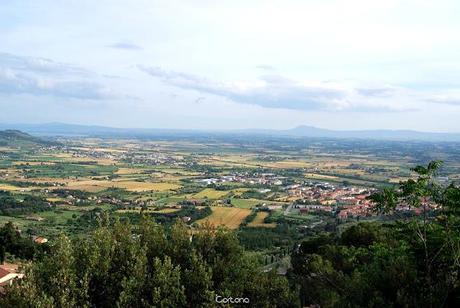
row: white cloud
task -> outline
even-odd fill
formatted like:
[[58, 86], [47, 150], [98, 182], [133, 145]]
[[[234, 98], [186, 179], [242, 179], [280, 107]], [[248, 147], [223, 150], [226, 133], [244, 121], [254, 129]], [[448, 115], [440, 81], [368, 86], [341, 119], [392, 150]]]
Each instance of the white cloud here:
[[244, 81], [218, 82], [187, 73], [168, 71], [158, 67], [149, 67], [140, 65], [139, 69], [165, 83], [182, 89], [199, 91], [204, 94], [210, 94], [220, 96], [239, 103], [256, 105], [268, 108], [274, 108], [298, 110], [359, 111], [363, 112], [380, 111], [412, 111], [418, 109], [416, 96], [421, 95], [410, 90], [387, 85], [361, 85], [356, 82], [310, 81], [302, 81], [289, 79], [279, 75], [264, 75], [253, 81]]
[[0, 68], [7, 69], [24, 72], [29, 72], [45, 74], [67, 74], [85, 76], [91, 75], [91, 72], [87, 70], [68, 63], [62, 63], [58, 62], [48, 59], [40, 57], [27, 57], [15, 55], [8, 53], [0, 52]]
[[87, 99], [98, 100], [103, 99], [116, 98], [117, 96], [110, 88], [98, 82], [91, 78], [97, 75], [87, 70], [73, 65], [56, 62], [45, 58], [25, 57], [4, 53], [0, 53], [0, 94], [9, 94], [13, 95], [22, 94], [28, 94], [40, 96], [54, 96], [63, 98], [80, 99]]
[[[44, 0], [30, 5], [29, 1], [11, 1], [0, 7], [0, 36], [2, 40], [0, 54], [0, 102], [3, 118], [18, 122], [40, 115], [43, 119], [58, 120], [64, 113], [74, 122], [90, 121], [85, 112], [73, 113], [72, 104], [86, 105], [93, 121], [106, 121], [120, 125], [203, 127], [290, 127], [301, 124], [344, 129], [401, 128], [460, 131], [458, 122], [460, 79], [460, 41], [456, 39], [460, 30], [460, 2], [455, 0], [423, 1], [418, 0], [396, 1], [337, 0], [317, 1], [279, 0], [229, 1], [134, 0], [129, 2], [120, 0], [86, 0], [63, 2]], [[51, 108], [47, 101], [63, 104], [60, 110]], [[152, 62], [168, 70], [151, 67]], [[140, 65], [148, 75], [136, 69]]]

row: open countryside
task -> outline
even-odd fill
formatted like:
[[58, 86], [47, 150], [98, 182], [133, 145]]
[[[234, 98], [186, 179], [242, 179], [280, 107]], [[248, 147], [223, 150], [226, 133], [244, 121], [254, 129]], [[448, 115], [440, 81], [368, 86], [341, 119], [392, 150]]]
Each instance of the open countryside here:
[[276, 0], [254, 1], [164, 0], [56, 1], [2, 1], [0, 7], [0, 308], [439, 308], [460, 308], [460, 0], [322, 1]]

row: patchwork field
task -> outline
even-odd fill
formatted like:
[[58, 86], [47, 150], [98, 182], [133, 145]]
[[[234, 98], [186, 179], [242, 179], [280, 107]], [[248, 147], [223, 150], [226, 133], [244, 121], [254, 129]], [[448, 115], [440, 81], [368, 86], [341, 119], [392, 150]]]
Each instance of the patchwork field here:
[[268, 217], [269, 215], [269, 213], [267, 212], [263, 212], [259, 211], [256, 216], [254, 220], [248, 224], [248, 227], [259, 227], [272, 228], [276, 227], [276, 223], [264, 223], [264, 219]]
[[13, 191], [25, 190], [23, 189], [25, 188], [22, 188], [15, 186], [7, 184], [1, 184], [0, 182], [0, 190]]
[[324, 175], [322, 174], [307, 173], [306, 172], [305, 177], [310, 179], [325, 180], [338, 180], [339, 178], [335, 176]]
[[224, 226], [230, 229], [237, 229], [244, 220], [252, 211], [248, 209], [243, 209], [231, 207], [212, 207], [212, 214], [204, 219], [197, 221], [198, 224], [205, 223], [203, 222], [207, 221], [216, 226]]
[[[339, 188], [343, 186], [374, 187], [384, 184], [390, 185], [411, 177], [411, 161], [418, 161], [413, 149], [424, 149], [423, 145], [414, 144], [407, 148], [405, 143], [394, 149], [393, 143], [374, 150], [368, 146], [351, 142], [298, 140], [254, 139], [237, 138], [208, 140], [197, 139], [193, 142], [180, 139], [174, 140], [148, 140], [72, 137], [63, 137], [59, 139], [61, 145], [52, 147], [42, 146], [29, 150], [23, 147], [0, 147], [0, 191], [4, 193], [5, 200], [15, 199], [17, 203], [10, 207], [6, 202], [0, 203], [2, 214], [0, 225], [9, 220], [16, 222], [25, 230], [30, 229], [35, 233], [48, 236], [63, 232], [77, 234], [96, 225], [100, 210], [134, 221], [138, 221], [140, 208], [147, 208], [146, 212], [154, 212], [162, 223], [172, 223], [171, 214], [179, 211], [176, 207], [183, 206], [177, 217], [192, 217], [189, 226], [206, 221], [233, 229], [237, 229], [254, 208], [265, 203], [272, 211], [270, 216], [276, 223], [265, 224], [264, 220], [269, 212], [258, 212], [253, 221], [243, 228], [244, 232], [254, 233], [281, 230], [273, 227], [287, 223], [308, 224], [322, 218], [312, 215], [302, 215], [294, 209], [287, 214], [280, 206], [296, 203], [303, 196], [288, 190], [295, 184], [306, 186], [328, 182]], [[441, 176], [460, 182], [460, 166], [457, 149], [438, 145], [445, 152], [442, 157], [452, 172]], [[34, 198], [36, 204], [30, 204], [25, 209], [23, 202], [26, 197]], [[46, 219], [38, 221], [30, 219], [29, 215], [35, 215]], [[212, 185], [201, 180], [213, 178]], [[209, 205], [211, 210], [198, 213]], [[256, 230], [260, 228], [273, 228], [273, 230]]]
[[235, 206], [235, 207], [249, 209], [255, 206], [264, 202], [265, 201], [254, 199], [242, 199], [232, 198], [231, 200], [231, 204]]
[[176, 189], [181, 187], [180, 185], [172, 183], [154, 183], [148, 182], [126, 181], [108, 181], [88, 180], [86, 181], [81, 181], [69, 182], [66, 188], [71, 189], [76, 189], [91, 192], [96, 192], [104, 190], [111, 187], [116, 188], [120, 188], [135, 192], [158, 191], [167, 191]]
[[192, 198], [201, 199], [205, 198], [212, 199], [218, 199], [228, 194], [228, 191], [218, 191], [214, 189], [210, 189], [209, 188], [202, 190], [202, 191], [191, 196]]

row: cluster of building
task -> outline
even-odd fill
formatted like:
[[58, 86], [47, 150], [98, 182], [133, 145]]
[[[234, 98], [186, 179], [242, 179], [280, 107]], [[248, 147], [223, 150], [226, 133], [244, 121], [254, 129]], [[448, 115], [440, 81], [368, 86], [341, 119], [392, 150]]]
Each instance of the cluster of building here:
[[287, 186], [286, 190], [289, 196], [299, 198], [293, 208], [298, 208], [301, 214], [312, 213], [327, 213], [336, 214], [338, 218], [343, 219], [351, 217], [361, 217], [370, 216], [372, 213], [371, 209], [372, 205], [368, 197], [375, 191], [368, 188], [363, 188], [348, 186], [343, 186], [320, 182], [306, 182], [301, 185], [299, 184]]
[[127, 163], [149, 165], [153, 166], [158, 165], [166, 165], [179, 167], [180, 166], [184, 166], [185, 164], [184, 160], [180, 158], [163, 154], [165, 153], [155, 152], [144, 153], [140, 152], [127, 152], [129, 153], [124, 153], [120, 155], [120, 160]]
[[285, 177], [278, 176], [273, 173], [256, 173], [242, 172], [239, 172], [228, 175], [224, 175], [220, 177], [216, 178], [208, 178], [196, 180], [207, 185], [214, 184], [230, 182], [250, 184], [253, 185], [265, 185], [270, 186], [272, 185], [279, 186], [283, 185], [283, 181]]
[[[374, 204], [367, 198], [377, 190], [375, 189], [335, 185], [329, 183], [313, 182], [307, 182], [302, 185], [292, 185], [285, 188], [289, 195], [298, 198], [293, 208], [299, 210], [300, 214], [317, 213], [325, 213], [335, 215], [340, 219], [366, 217], [375, 215], [373, 208]], [[420, 207], [414, 207], [408, 204], [401, 203], [395, 209], [395, 213], [405, 213], [419, 215], [425, 211], [433, 211], [438, 209], [438, 205], [427, 199], [423, 199]]]
[[416, 207], [413, 206], [404, 202], [399, 204], [395, 209], [396, 212], [403, 213], [413, 213], [417, 215], [421, 215], [424, 211], [428, 212], [433, 211], [440, 209], [440, 205], [434, 202], [427, 197], [425, 197], [420, 200], [420, 206]]
[[67, 148], [63, 150], [63, 152], [71, 155], [72, 157], [77, 158], [83, 158], [104, 159], [114, 159], [118, 158], [119, 154], [116, 152], [109, 151], [105, 151], [100, 149], [95, 149], [87, 148], [89, 149], [71, 148]]
[[68, 148], [64, 152], [69, 154], [76, 158], [87, 158], [98, 159], [117, 160], [135, 164], [155, 165], [159, 165], [166, 164], [173, 166], [181, 166], [185, 164], [182, 159], [158, 152], [148, 152], [148, 153], [140, 151], [107, 151], [103, 149]]
[[352, 186], [344, 186], [327, 183], [317, 182], [305, 182], [303, 185], [299, 184], [287, 186], [286, 190], [289, 196], [297, 197], [305, 202], [304, 203], [328, 205], [355, 205], [365, 203], [368, 196], [376, 190], [373, 189], [356, 187]]

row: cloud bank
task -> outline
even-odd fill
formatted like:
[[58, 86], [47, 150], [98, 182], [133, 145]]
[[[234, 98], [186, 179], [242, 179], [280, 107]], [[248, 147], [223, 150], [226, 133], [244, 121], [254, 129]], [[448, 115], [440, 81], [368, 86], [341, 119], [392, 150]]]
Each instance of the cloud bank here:
[[104, 99], [115, 98], [116, 96], [110, 88], [92, 79], [96, 74], [73, 65], [56, 62], [45, 58], [23, 57], [5, 53], [0, 53], [0, 93], [8, 95], [18, 95], [27, 94], [37, 96], [51, 96], [63, 98], [83, 99], [100, 100]]
[[417, 110], [417, 94], [410, 90], [387, 85], [369, 86], [358, 84], [354, 82], [319, 81], [302, 81], [286, 78], [280, 75], [263, 75], [254, 81], [243, 81], [219, 82], [191, 74], [165, 70], [159, 67], [138, 65], [140, 70], [168, 85], [188, 90], [194, 90], [202, 93], [220, 96], [239, 103], [256, 105], [267, 108], [277, 108], [306, 111], [311, 110], [350, 111], [385, 111], [392, 112]]

